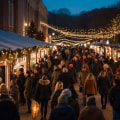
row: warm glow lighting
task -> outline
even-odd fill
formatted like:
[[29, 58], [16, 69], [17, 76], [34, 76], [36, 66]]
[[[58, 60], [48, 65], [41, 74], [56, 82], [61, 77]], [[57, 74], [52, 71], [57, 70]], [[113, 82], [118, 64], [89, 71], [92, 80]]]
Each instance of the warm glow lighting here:
[[37, 116], [39, 111], [40, 105], [39, 107], [39, 103], [34, 100], [33, 99], [31, 106], [31, 111], [32, 117], [34, 120]]
[[25, 26], [27, 26], [27, 23], [25, 23]]

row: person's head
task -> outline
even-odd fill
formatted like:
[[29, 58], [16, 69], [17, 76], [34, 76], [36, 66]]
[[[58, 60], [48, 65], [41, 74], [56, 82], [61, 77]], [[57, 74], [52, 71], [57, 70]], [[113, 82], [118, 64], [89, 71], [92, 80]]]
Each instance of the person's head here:
[[34, 71], [35, 75], [36, 74], [39, 72], [37, 68], [35, 68]]
[[98, 61], [98, 59], [96, 58], [94, 58], [94, 62], [97, 63]]
[[42, 70], [42, 74], [46, 73], [47, 72], [47, 68], [45, 67], [43, 67]]
[[71, 62], [69, 65], [69, 68], [73, 68], [73, 64]]
[[89, 53], [88, 56], [88, 58], [91, 58], [92, 57]]
[[11, 80], [10, 83], [11, 86], [13, 86], [17, 83], [16, 82], [15, 80]]
[[70, 89], [67, 88], [63, 90], [62, 91], [60, 95], [64, 95], [68, 97], [68, 98], [72, 96], [72, 93]]
[[55, 86], [55, 92], [58, 90], [62, 90], [63, 88], [63, 82], [59, 81], [58, 81]]
[[61, 60], [61, 64], [62, 66], [65, 65], [65, 60]]
[[89, 97], [89, 99], [87, 103], [87, 106], [96, 106], [96, 101], [95, 97], [91, 96], [93, 97]]
[[3, 82], [0, 86], [0, 94], [7, 94], [8, 96], [8, 90], [5, 84]]
[[62, 70], [63, 73], [67, 73], [68, 71], [68, 70], [65, 66]]
[[105, 60], [105, 57], [102, 57], [102, 62], [106, 61]]
[[108, 64], [104, 64], [103, 67], [104, 70], [107, 70], [109, 66]]
[[35, 67], [39, 67], [39, 64], [37, 63], [36, 62]]
[[89, 70], [89, 68], [87, 64], [86, 63], [82, 65], [82, 71], [84, 72]]
[[27, 71], [26, 73], [26, 77], [30, 76], [30, 71]]
[[32, 78], [33, 77], [35, 76], [33, 71], [32, 70], [30, 74]]
[[74, 59], [76, 61], [78, 61], [78, 56], [75, 56]]
[[20, 68], [19, 71], [20, 74], [24, 72], [24, 69], [22, 68]]
[[59, 56], [55, 55], [54, 59], [58, 59], [58, 57]]
[[83, 59], [86, 59], [86, 57], [87, 56], [83, 55]]

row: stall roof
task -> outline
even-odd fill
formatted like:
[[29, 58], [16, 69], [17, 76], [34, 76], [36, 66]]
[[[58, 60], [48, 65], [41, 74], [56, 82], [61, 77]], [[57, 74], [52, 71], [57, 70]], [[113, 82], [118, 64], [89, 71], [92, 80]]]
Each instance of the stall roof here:
[[12, 32], [9, 32], [0, 30], [0, 50], [7, 49], [15, 50], [20, 49], [22, 49], [30, 47], [39, 46], [48, 46], [52, 45], [52, 44], [36, 40], [32, 38], [22, 36]]

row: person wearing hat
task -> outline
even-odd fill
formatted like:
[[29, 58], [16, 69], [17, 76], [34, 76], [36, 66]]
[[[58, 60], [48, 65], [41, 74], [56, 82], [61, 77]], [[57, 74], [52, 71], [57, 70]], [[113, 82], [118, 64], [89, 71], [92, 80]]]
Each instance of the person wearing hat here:
[[31, 104], [32, 92], [32, 79], [30, 75], [30, 71], [27, 71], [26, 73], [26, 77], [25, 88], [24, 95], [27, 101], [28, 111], [28, 113], [31, 113], [31, 109], [29, 108], [31, 108]]
[[107, 74], [108, 64], [104, 64], [103, 66], [104, 70], [99, 73], [98, 78], [97, 87], [99, 92], [101, 96], [101, 99], [102, 109], [106, 109], [107, 99], [109, 91], [111, 87], [110, 77], [108, 73]]
[[65, 95], [68, 99], [68, 106], [69, 104], [71, 108], [75, 111], [76, 115], [77, 119], [78, 118], [80, 110], [78, 101], [74, 99], [73, 99], [72, 95], [72, 91], [69, 89], [67, 88], [63, 90], [60, 95]]
[[20, 68], [19, 71], [19, 75], [17, 80], [17, 84], [19, 88], [20, 96], [20, 97], [19, 103], [22, 105], [26, 104], [25, 103], [24, 93], [25, 85], [24, 87], [25, 81], [24, 71], [23, 68]]
[[68, 105], [68, 96], [70, 95], [69, 92], [69, 90], [67, 95], [61, 94], [58, 98], [58, 106], [54, 109], [52, 110], [50, 115], [49, 120], [77, 120], [76, 114], [74, 110]]
[[113, 120], [119, 120], [120, 118], [120, 68], [118, 69], [117, 70], [116, 77], [114, 81], [114, 86], [115, 87], [111, 88], [109, 95], [109, 97], [110, 103], [113, 109]]

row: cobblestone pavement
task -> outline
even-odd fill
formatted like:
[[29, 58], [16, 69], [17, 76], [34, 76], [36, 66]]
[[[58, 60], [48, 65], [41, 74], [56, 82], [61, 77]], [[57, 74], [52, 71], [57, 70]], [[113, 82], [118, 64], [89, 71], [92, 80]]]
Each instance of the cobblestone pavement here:
[[[27, 113], [27, 105], [23, 105], [25, 106], [20, 106], [20, 111], [19, 109], [20, 114], [20, 118], [22, 118], [19, 120], [33, 120], [31, 116], [31, 114], [27, 114], [26, 111]], [[109, 101], [105, 110], [102, 110], [105, 117], [105, 120], [112, 120], [113, 116], [112, 112], [112, 108], [109, 103]], [[78, 88], [79, 88], [77, 83], [76, 85], [75, 83], [75, 89], [77, 92], [79, 96], [78, 99], [79, 104], [81, 109], [83, 108], [82, 103], [82, 93], [79, 93]], [[101, 109], [100, 99], [100, 95], [98, 95], [100, 94], [96, 95], [96, 100], [97, 106]], [[49, 100], [48, 109], [47, 118], [48, 120], [51, 110], [50, 105], [50, 101]], [[40, 120], [40, 112], [39, 111], [38, 117], [34, 120]]]

